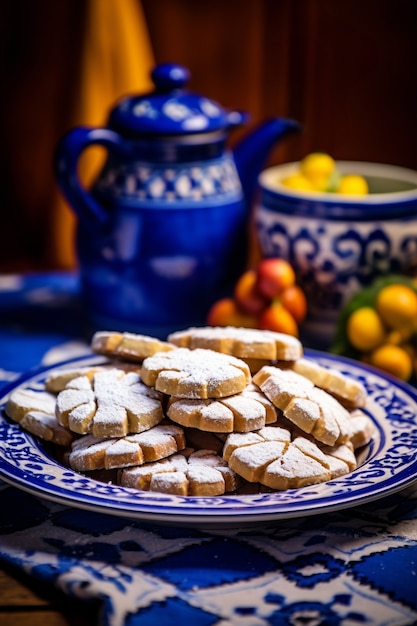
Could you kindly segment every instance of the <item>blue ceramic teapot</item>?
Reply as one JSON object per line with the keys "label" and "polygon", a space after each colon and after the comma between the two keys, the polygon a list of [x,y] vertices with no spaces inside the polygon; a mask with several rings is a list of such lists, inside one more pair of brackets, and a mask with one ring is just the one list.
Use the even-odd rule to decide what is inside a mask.
{"label": "blue ceramic teapot", "polygon": [[[243,113],[226,111],[214,101],[187,91],[188,71],[180,65],[164,64],[156,67],[152,73],[155,89],[152,93],[124,98],[111,110],[106,128],[73,128],[58,144],[55,165],[58,184],[78,218],[77,250],[85,305],[94,328],[138,332],[164,338],[171,331],[193,325],[204,324],[209,307],[217,299],[230,292],[237,278],[244,268],[248,250],[249,210],[258,175],[273,144],[285,133],[299,126],[290,120],[274,119],[263,124],[240,143],[232,154],[225,146],[230,129],[246,121]],[[77,162],[83,150],[96,143],[107,148],[107,161],[91,190],[84,189],[77,176]]]}

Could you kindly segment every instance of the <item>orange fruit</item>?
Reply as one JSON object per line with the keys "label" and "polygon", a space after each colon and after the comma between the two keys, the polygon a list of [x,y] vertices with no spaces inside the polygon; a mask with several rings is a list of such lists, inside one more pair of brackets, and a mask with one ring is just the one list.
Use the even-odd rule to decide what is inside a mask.
{"label": "orange fruit", "polygon": [[242,312],[238,307],[236,302],[231,298],[224,298],[214,303],[210,309],[207,318],[207,324],[211,326],[231,326],[252,328],[256,328],[257,320],[256,316]]}
{"label": "orange fruit", "polygon": [[375,305],[376,309],[386,325],[393,329],[397,329],[405,333],[417,330],[417,294],[412,288],[405,284],[395,283],[384,287],[380,290],[377,296]]}
{"label": "orange fruit", "polygon": [[293,316],[297,323],[301,323],[305,318],[307,311],[307,301],[303,290],[297,285],[292,285],[283,291],[281,295],[281,302],[285,309],[287,309]]}
{"label": "orange fruit", "polygon": [[258,319],[258,327],[262,330],[269,330],[291,335],[298,337],[298,326],[294,318],[288,310],[279,302],[274,302],[262,312]]}
{"label": "orange fruit", "polygon": [[240,309],[244,312],[257,315],[267,306],[268,302],[259,292],[257,288],[257,273],[254,269],[249,269],[241,275],[236,284],[234,290],[234,297]]}
{"label": "orange fruit", "polygon": [[353,312],[349,317],[347,321],[346,330],[348,339],[353,347],[360,351],[370,351],[382,344],[385,339],[385,329],[381,319],[376,311],[371,307],[360,307]]}
{"label": "orange fruit", "polygon": [[413,360],[411,354],[407,350],[400,346],[391,344],[384,344],[378,348],[369,355],[368,362],[372,365],[402,380],[407,381],[410,379],[413,372]]}

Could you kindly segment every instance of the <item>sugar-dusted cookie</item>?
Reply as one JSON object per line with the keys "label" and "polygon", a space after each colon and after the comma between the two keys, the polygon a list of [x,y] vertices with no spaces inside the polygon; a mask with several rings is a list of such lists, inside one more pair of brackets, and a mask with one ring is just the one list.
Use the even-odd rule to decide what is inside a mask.
{"label": "sugar-dusted cookie", "polygon": [[97,438],[91,435],[87,435],[74,441],[68,458],[70,466],[77,471],[87,471],[128,467],[155,461],[174,454],[185,447],[185,439],[183,429],[175,425],[158,425],[145,432],[130,435],[120,438]]}
{"label": "sugar-dusted cookie", "polygon": [[331,477],[330,465],[325,455],[314,442],[302,437],[297,437],[292,442],[290,432],[283,428],[265,427],[256,433],[232,434],[226,439],[223,455],[224,459],[228,461],[229,467],[249,482],[258,482],[273,489],[282,490],[301,487],[328,481]]}
{"label": "sugar-dusted cookie", "polygon": [[318,441],[327,445],[333,445],[346,442],[351,436],[349,413],[333,396],[315,386],[309,379],[291,370],[285,370],[272,366],[265,366],[254,376],[253,380],[273,403],[278,408],[283,412],[284,416],[296,425],[303,431],[314,436]]}
{"label": "sugar-dusted cookie", "polygon": [[92,367],[70,368],[59,368],[56,370],[51,371],[45,381],[45,387],[47,391],[56,394],[63,390],[70,381],[81,376],[86,376],[91,380],[95,373],[104,369],[102,366],[92,366]]}
{"label": "sugar-dusted cookie", "polygon": [[359,381],[351,377],[347,376],[335,369],[325,367],[310,359],[305,358],[301,358],[291,364],[292,369],[310,380],[318,387],[337,397],[341,402],[345,403],[351,407],[363,407],[366,402],[367,394],[364,385]]}
{"label": "sugar-dusted cookie", "polygon": [[75,436],[66,428],[60,425],[55,416],[55,404],[56,400],[55,396],[47,392],[21,388],[17,388],[10,395],[5,408],[6,413],[10,418],[19,423],[23,429],[47,441],[51,441],[59,445],[69,446]]}
{"label": "sugar-dusted cookie", "polygon": [[276,422],[277,414],[275,407],[255,385],[250,384],[241,392],[232,396],[216,399],[192,399],[172,397],[166,414],[175,422],[184,426],[196,428],[204,431],[220,433],[246,432],[260,429],[268,423]]}
{"label": "sugar-dusted cookie", "polygon": [[192,350],[185,348],[178,348],[169,352],[159,353],[145,359],[142,365],[141,376],[144,383],[166,394],[184,398],[216,398],[228,396],[241,392],[252,380],[248,366],[242,361],[232,356],[205,349]]}
{"label": "sugar-dusted cookie", "polygon": [[119,473],[119,482],[122,486],[177,495],[189,496],[218,496],[228,492],[235,491],[239,484],[239,477],[230,469],[225,461],[212,450],[203,450],[193,451],[189,449],[181,453],[154,463],[122,470]]}
{"label": "sugar-dusted cookie", "polygon": [[186,347],[191,349],[204,348],[231,355],[244,359],[258,359],[291,361],[300,358],[303,354],[303,348],[301,342],[296,338],[290,335],[265,330],[230,327],[200,327],[174,332],[168,336],[168,341],[181,347]]}
{"label": "sugar-dusted cookie", "polygon": [[96,372],[91,379],[87,376],[81,376],[70,381],[64,390],[59,393],[56,400],[56,415],[60,424],[79,434],[91,433],[96,437],[121,437],[131,433],[137,433],[147,430],[158,423],[163,419],[162,396],[156,391],[150,388],[142,382],[139,374],[116,369],[111,369]]}
{"label": "sugar-dusted cookie", "polygon": [[[262,359],[250,358],[238,357],[240,358],[247,364],[249,368],[252,375],[259,371],[263,366],[268,365],[275,364],[275,361],[270,359]],[[287,362],[291,364],[291,361]]]}
{"label": "sugar-dusted cookie", "polygon": [[352,433],[350,439],[352,444],[355,449],[365,446],[370,442],[375,432],[375,427],[369,416],[363,411],[359,409],[355,409],[350,414],[350,421]]}
{"label": "sugar-dusted cookie", "polygon": [[327,459],[333,479],[351,472],[357,467],[357,462],[352,443],[349,441],[346,443],[331,447],[327,446],[322,446],[321,449]]}
{"label": "sugar-dusted cookie", "polygon": [[45,381],[45,389],[52,393],[57,394],[65,388],[71,380],[80,376],[85,376],[91,380],[93,379],[94,374],[98,372],[116,368],[125,372],[140,372],[140,364],[129,362],[118,361],[116,365],[114,362],[107,362],[100,365],[95,365],[76,368],[71,368],[61,367],[51,371]]}
{"label": "sugar-dusted cookie", "polygon": [[137,362],[141,362],[145,358],[159,352],[169,351],[175,348],[175,346],[150,336],[126,332],[122,333],[113,331],[98,331],[92,336],[91,346],[92,350],[96,353],[108,356],[117,357]]}

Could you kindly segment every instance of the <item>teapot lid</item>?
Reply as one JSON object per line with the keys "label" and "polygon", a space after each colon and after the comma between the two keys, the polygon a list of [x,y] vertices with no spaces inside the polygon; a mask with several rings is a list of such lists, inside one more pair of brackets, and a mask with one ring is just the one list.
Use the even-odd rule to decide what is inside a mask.
{"label": "teapot lid", "polygon": [[151,75],[156,88],[153,92],[143,95],[128,96],[122,99],[110,113],[109,122],[110,127],[125,134],[156,135],[183,135],[212,132],[241,124],[246,120],[246,114],[236,111],[227,111],[216,102],[205,97],[186,91],[185,86],[190,77],[189,71],[181,65],[165,63],[156,66]]}

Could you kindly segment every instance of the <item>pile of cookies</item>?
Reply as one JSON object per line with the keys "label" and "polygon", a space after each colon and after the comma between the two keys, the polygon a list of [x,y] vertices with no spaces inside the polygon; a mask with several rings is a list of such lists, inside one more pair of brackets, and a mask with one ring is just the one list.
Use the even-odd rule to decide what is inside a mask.
{"label": "pile of cookies", "polygon": [[19,387],[11,393],[6,406],[6,414],[28,431],[60,448],[64,452],[60,456],[75,471],[90,474],[100,471],[101,480],[113,480],[126,487],[180,495],[214,496],[232,492],[246,493],[297,488],[327,481],[351,472],[357,465],[356,450],[368,444],[373,434],[373,424],[364,410],[367,400],[366,389],[357,380],[305,358],[301,342],[295,337],[275,332],[231,327],[203,327],[174,332],[164,341],[138,334],[100,331],[93,336],[91,346],[93,352],[107,357],[103,364],[77,369],[59,369],[51,372],[41,390]]}

